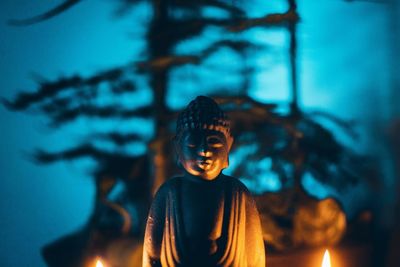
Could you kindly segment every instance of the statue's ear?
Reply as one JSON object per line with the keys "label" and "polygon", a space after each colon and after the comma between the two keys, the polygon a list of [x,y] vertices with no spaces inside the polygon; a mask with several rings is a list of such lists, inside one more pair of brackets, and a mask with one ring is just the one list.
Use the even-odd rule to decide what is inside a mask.
{"label": "statue's ear", "polygon": [[180,156],[180,152],[181,152],[179,139],[178,139],[176,135],[173,139],[173,144],[175,152],[177,164],[179,167],[181,164]]}
{"label": "statue's ear", "polygon": [[233,136],[230,136],[227,141],[228,149],[228,153],[229,153],[233,144],[234,140]]}
{"label": "statue's ear", "polygon": [[227,155],[227,159],[226,157],[223,167],[223,169],[230,167],[229,166],[229,155]]}
{"label": "statue's ear", "polygon": [[223,166],[224,169],[228,167],[229,165],[229,153],[231,149],[234,139],[232,136],[229,136],[227,140],[228,152],[227,150],[228,154],[227,152],[227,158],[225,159],[224,168]]}

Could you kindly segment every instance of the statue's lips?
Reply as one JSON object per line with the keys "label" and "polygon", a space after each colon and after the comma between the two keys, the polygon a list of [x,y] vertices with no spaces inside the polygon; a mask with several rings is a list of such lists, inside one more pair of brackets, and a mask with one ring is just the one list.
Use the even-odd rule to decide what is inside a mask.
{"label": "statue's lips", "polygon": [[207,169],[211,166],[212,162],[212,160],[208,159],[200,159],[202,160],[197,160],[196,163],[199,168],[203,169]]}

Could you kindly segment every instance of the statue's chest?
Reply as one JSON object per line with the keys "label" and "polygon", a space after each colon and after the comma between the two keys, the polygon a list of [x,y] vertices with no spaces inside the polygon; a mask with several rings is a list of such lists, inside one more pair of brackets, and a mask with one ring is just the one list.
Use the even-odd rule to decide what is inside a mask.
{"label": "statue's chest", "polygon": [[214,240],[219,237],[219,236],[214,233],[219,232],[215,227],[219,227],[221,221],[224,198],[224,189],[219,185],[209,185],[193,186],[190,184],[183,184],[181,190],[181,210],[185,233],[188,238],[202,239],[207,240]]}

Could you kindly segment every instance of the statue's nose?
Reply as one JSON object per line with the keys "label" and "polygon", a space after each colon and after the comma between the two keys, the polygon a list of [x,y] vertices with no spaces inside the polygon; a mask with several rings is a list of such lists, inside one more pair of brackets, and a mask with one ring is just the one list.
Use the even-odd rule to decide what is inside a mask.
{"label": "statue's nose", "polygon": [[210,157],[212,153],[211,152],[209,148],[206,140],[204,140],[199,147],[198,154],[201,156],[206,157]]}
{"label": "statue's nose", "polygon": [[211,151],[206,148],[201,148],[198,153],[200,156],[206,157],[210,157],[212,155]]}

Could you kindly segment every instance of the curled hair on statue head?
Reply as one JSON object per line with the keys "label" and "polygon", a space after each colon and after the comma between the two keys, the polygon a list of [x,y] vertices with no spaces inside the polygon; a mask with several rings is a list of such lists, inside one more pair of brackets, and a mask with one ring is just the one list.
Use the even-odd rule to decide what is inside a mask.
{"label": "curled hair on statue head", "polygon": [[203,129],[214,130],[223,133],[230,147],[232,140],[232,136],[230,130],[230,121],[223,111],[220,108],[216,102],[211,98],[204,96],[198,96],[188,104],[188,105],[179,115],[177,120],[175,141],[179,141],[185,131],[199,129]]}
{"label": "curled hair on statue head", "polygon": [[[228,151],[230,150],[233,140],[230,129],[230,121],[214,100],[205,96],[198,96],[188,104],[188,106],[179,114],[176,126],[176,133],[174,140],[175,148],[177,155],[179,155],[179,148],[182,137],[187,133],[197,130],[213,130],[222,133],[225,137]],[[229,164],[229,159],[227,156],[226,161],[226,168]],[[178,166],[180,166],[180,160],[178,156]]]}

